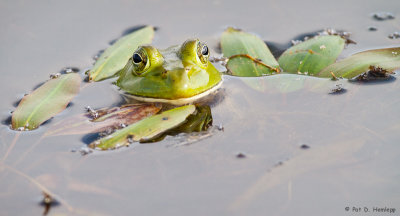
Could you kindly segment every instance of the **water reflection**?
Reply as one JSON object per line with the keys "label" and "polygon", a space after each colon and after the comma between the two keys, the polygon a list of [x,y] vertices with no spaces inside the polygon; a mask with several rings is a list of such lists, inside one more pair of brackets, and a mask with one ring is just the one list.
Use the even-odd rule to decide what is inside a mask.
{"label": "water reflection", "polygon": [[[336,82],[303,76],[296,82],[275,84],[281,77],[264,77],[257,80],[226,77],[221,102],[211,105],[214,126],[222,124],[224,129],[191,145],[179,145],[175,148],[164,148],[168,146],[176,146],[178,137],[166,137],[162,142],[108,152],[96,152],[85,157],[70,152],[70,148],[80,148],[82,136],[76,135],[41,138],[51,125],[69,116],[81,114],[88,105],[98,108],[120,103],[120,96],[107,81],[88,86],[74,100],[74,105],[53,119],[51,123],[28,133],[21,134],[3,163],[14,167],[60,197],[61,205],[51,210],[50,214],[69,215],[264,215],[343,215],[345,206],[357,203],[367,206],[381,206],[396,207],[400,201],[398,196],[400,176],[397,166],[400,162],[399,139],[399,81],[373,84],[344,83],[347,93],[333,96],[328,94]],[[198,2],[173,1],[161,6],[162,1],[115,1],[81,2],[61,1],[56,4],[14,1],[3,4],[0,23],[4,30],[1,37],[4,42],[1,52],[2,120],[10,115],[12,101],[65,65],[75,65],[80,68],[87,68],[92,62],[90,56],[127,26],[143,23],[161,26],[155,40],[156,47],[167,47],[191,37],[199,37],[215,47],[220,34],[227,25],[235,25],[259,34],[264,39],[288,46],[293,35],[333,26],[352,31],[359,45],[347,47],[342,56],[347,56],[360,50],[390,46],[397,42],[386,37],[397,29],[396,19],[382,22],[375,21],[368,15],[375,10],[398,11],[398,1],[327,1],[316,4],[313,0],[306,0],[296,5],[291,1],[205,1],[199,6]],[[43,197],[37,185],[0,165],[0,215],[41,215],[44,209],[37,205],[37,198]],[[3,158],[18,133],[2,125],[0,137],[0,153]],[[379,30],[370,33],[367,28],[372,24]],[[246,158],[237,159],[238,152],[245,152]],[[311,148],[305,150],[300,148],[304,143]],[[35,143],[40,143],[26,153]],[[282,161],[282,165],[274,166]],[[242,14],[251,11],[249,15]]]}
{"label": "water reflection", "polygon": [[171,136],[175,136],[182,133],[186,133],[189,134],[195,132],[199,133],[200,132],[206,131],[211,127],[213,122],[211,110],[210,106],[206,105],[197,105],[196,107],[196,111],[188,117],[184,123],[177,127],[167,131],[160,136],[154,139],[150,140],[148,140],[144,141],[148,143],[151,142],[157,142],[163,140],[167,135]]}

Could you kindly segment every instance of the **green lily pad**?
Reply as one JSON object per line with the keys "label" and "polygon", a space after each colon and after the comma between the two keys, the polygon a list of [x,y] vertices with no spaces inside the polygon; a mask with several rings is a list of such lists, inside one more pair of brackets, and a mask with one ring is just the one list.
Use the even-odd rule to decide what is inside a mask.
{"label": "green lily pad", "polygon": [[148,26],[127,35],[119,39],[111,46],[105,50],[98,59],[93,67],[89,72],[89,80],[99,81],[115,76],[120,70],[124,68],[128,60],[136,49],[143,44],[147,44],[151,43],[154,36],[154,27]]}
{"label": "green lily pad", "polygon": [[390,48],[370,50],[358,53],[351,56],[345,59],[335,63],[327,67],[318,74],[319,77],[332,77],[332,73],[337,77],[342,77],[350,79],[355,77],[368,70],[370,66],[380,67],[388,71],[392,71],[400,67],[400,47],[396,47],[394,48]]}
{"label": "green lily pad", "polygon": [[166,131],[178,126],[186,121],[186,118],[196,110],[195,105],[188,105],[176,108],[164,112],[144,119],[129,126],[122,129],[118,130],[110,135],[103,138],[99,140],[95,141],[89,145],[92,148],[103,150],[114,149],[123,146],[129,145],[130,142],[135,141],[142,141],[151,140],[161,135]]}
{"label": "green lily pad", "polygon": [[279,65],[267,46],[261,39],[254,35],[233,28],[229,28],[222,34],[221,41],[221,46],[223,55],[229,59],[226,66],[229,71],[233,75],[238,76],[251,77],[275,74],[280,72]]}
{"label": "green lily pad", "polygon": [[337,58],[343,50],[345,44],[345,40],[339,36],[333,35],[326,36],[318,36],[293,46],[287,50],[279,57],[278,61],[281,67],[285,72],[292,73],[304,73],[310,75],[314,75],[318,73],[323,69],[329,65],[335,62]]}
{"label": "green lily pad", "polygon": [[30,94],[25,96],[21,101],[12,116],[12,128],[16,130],[32,130],[37,128],[41,124],[66,108],[68,104],[79,91],[81,80],[80,74],[70,73],[48,81]]}

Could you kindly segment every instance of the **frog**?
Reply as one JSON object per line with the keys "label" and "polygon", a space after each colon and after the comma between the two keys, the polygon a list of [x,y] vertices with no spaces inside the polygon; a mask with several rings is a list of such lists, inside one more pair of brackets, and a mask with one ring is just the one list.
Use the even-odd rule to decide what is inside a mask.
{"label": "frog", "polygon": [[126,97],[143,102],[157,102],[178,105],[190,104],[218,90],[222,84],[223,80],[221,74],[209,60],[210,50],[206,44],[198,39],[188,39],[181,45],[172,46],[164,50],[158,49],[151,45],[141,45],[133,53],[120,73],[118,79],[115,83],[120,89]]}

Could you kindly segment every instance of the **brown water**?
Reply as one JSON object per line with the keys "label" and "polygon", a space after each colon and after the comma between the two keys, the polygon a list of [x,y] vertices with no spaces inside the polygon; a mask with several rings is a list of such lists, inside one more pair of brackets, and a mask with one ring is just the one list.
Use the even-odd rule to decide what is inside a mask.
{"label": "brown water", "polygon": [[[121,102],[121,97],[111,86],[109,81],[88,85],[73,101],[73,105],[37,130],[23,133],[13,131],[3,124],[0,128],[0,156],[2,160],[0,168],[0,215],[41,215],[44,209],[40,204],[43,187],[51,191],[61,204],[50,209],[50,215],[368,215],[351,211],[353,207],[387,207],[396,208],[396,216],[400,210],[400,171],[398,167],[400,160],[400,124],[399,75],[396,81],[372,84],[353,84],[343,81],[346,93],[338,95],[327,94],[336,82],[308,77],[290,77],[290,83],[281,76],[258,78],[244,78],[226,77],[222,91],[223,99],[211,108],[215,125],[223,125],[224,131],[213,130],[212,135],[189,145],[184,145],[189,136],[170,137],[160,143],[140,144],[110,152],[97,152],[84,156],[70,151],[83,145],[82,136],[63,136],[40,139],[44,132],[54,123],[74,114],[82,113],[87,105],[97,108],[106,107]],[[18,1],[0,2],[0,24],[2,45],[0,50],[1,92],[0,118],[5,120],[14,108],[12,104],[35,86],[66,66],[75,66],[83,70],[91,66],[93,56],[128,27],[149,24],[159,27],[153,44],[161,48],[180,43],[191,37],[198,37],[216,49],[219,36],[225,27],[232,25],[257,34],[267,41],[284,44],[300,34],[331,27],[352,32],[357,45],[350,45],[343,53],[343,57],[362,50],[400,45],[400,40],[390,40],[386,35],[400,30],[400,4],[396,1],[237,1],[174,1],[167,3],[160,1],[133,2],[121,1],[94,1],[32,2]],[[390,11],[397,19],[378,22],[370,17],[371,12]],[[377,26],[378,32],[368,32],[368,26]],[[256,88],[249,88],[249,83],[256,83]],[[238,153],[245,154],[244,158],[237,158]],[[390,215],[369,212],[370,215]],[[288,84],[293,91],[285,91]],[[351,207],[350,212],[345,212],[345,207]],[[304,144],[311,148],[301,149]]]}

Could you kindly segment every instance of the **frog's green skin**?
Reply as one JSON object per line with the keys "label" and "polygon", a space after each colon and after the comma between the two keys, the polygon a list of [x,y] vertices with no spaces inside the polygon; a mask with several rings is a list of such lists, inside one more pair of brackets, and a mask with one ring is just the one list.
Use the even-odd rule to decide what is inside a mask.
{"label": "frog's green skin", "polygon": [[206,45],[199,42],[199,40],[187,40],[180,46],[174,46],[164,50],[160,50],[148,45],[139,47],[134,53],[121,72],[116,84],[131,97],[137,100],[149,102],[164,102],[177,105],[190,103],[216,90],[221,85],[222,81],[221,74],[208,60],[209,53]]}

